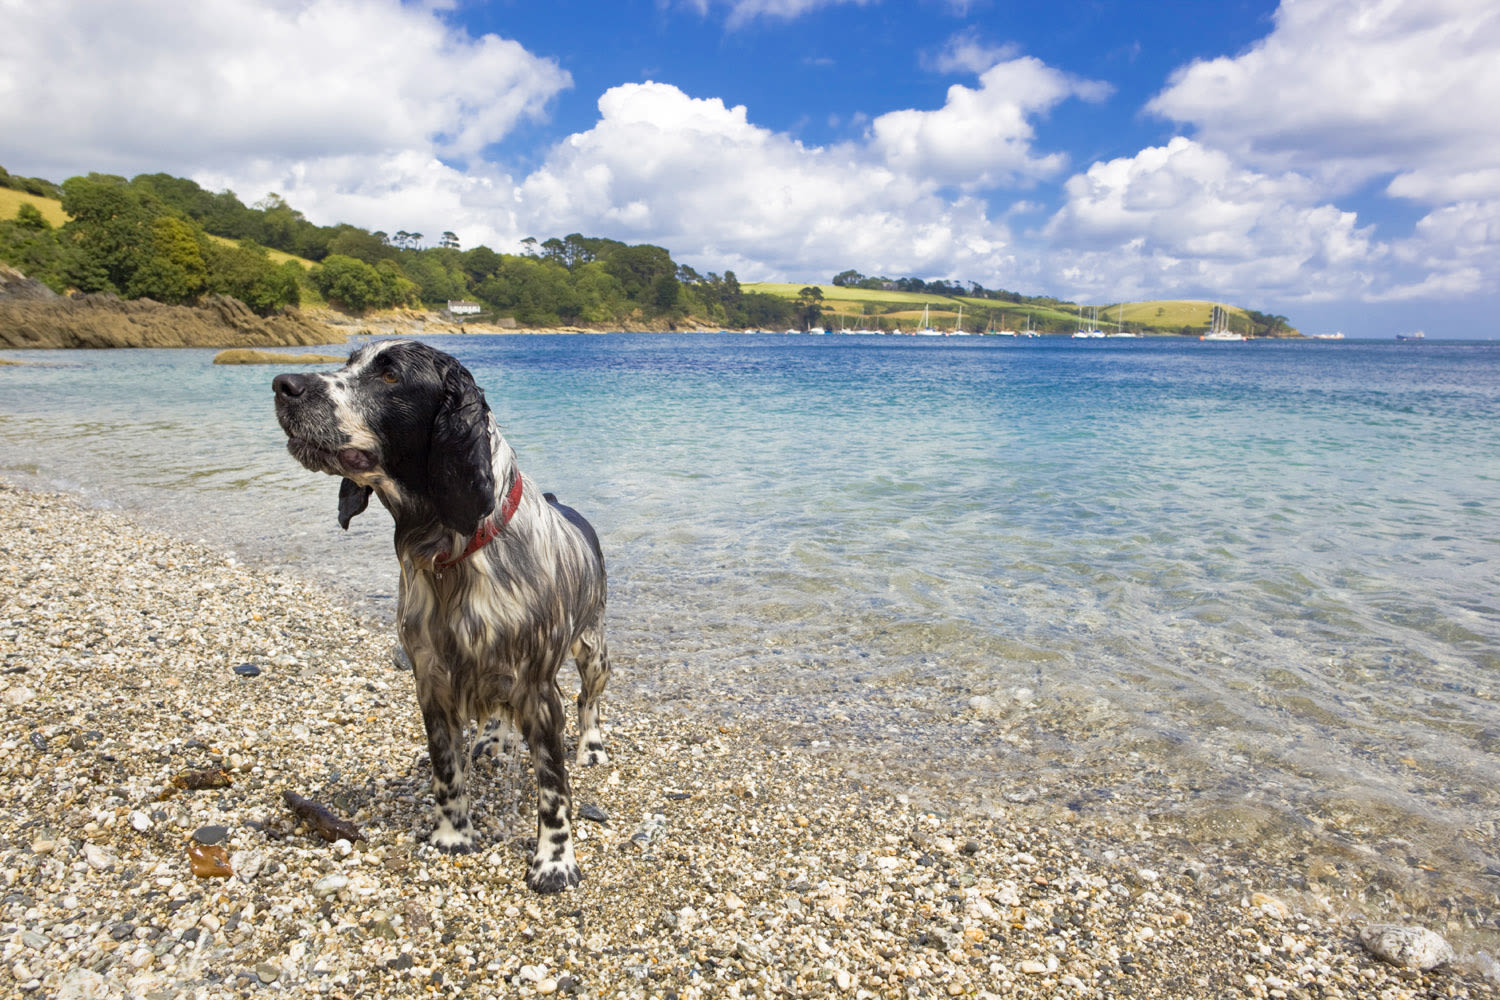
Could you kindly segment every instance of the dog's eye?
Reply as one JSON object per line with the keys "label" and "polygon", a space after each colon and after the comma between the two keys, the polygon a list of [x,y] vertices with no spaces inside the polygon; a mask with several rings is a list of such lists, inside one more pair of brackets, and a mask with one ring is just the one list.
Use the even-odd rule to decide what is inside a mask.
{"label": "dog's eye", "polygon": [[399,380],[395,372],[391,370],[387,370],[382,375],[383,380],[388,384],[396,384]]}

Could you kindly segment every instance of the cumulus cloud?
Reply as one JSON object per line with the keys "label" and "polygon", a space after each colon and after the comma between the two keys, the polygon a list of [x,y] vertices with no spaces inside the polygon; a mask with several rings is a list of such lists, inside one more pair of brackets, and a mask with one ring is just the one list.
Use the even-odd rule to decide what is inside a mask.
{"label": "cumulus cloud", "polygon": [[1119,274],[1130,275],[1123,287],[1137,293],[1201,295],[1239,293],[1271,294],[1286,300],[1356,295],[1366,293],[1370,271],[1387,257],[1390,249],[1374,239],[1370,227],[1359,227],[1356,215],[1321,201],[1316,183],[1296,173],[1267,174],[1238,165],[1228,154],[1179,136],[1164,146],[1147,148],[1136,155],[1094,164],[1065,183],[1066,202],[1043,232],[1052,244],[1082,249],[1071,258],[1065,277],[1075,286],[1110,295],[1121,289]]}
{"label": "cumulus cloud", "polygon": [[[1198,142],[1268,176],[1305,178],[1328,203],[1374,182],[1386,196],[1425,206],[1430,212],[1409,231],[1389,234],[1377,271],[1338,268],[1339,254],[1330,254],[1327,272],[1309,272],[1310,295],[1353,286],[1368,301],[1404,300],[1433,295],[1463,295],[1494,288],[1500,276],[1495,249],[1500,236],[1500,107],[1492,96],[1500,92],[1500,9],[1486,0],[1285,0],[1277,12],[1273,32],[1241,54],[1194,62],[1175,73],[1166,88],[1148,103],[1147,110],[1191,127]],[[1304,203],[1285,201],[1287,212],[1309,211]],[[1354,240],[1352,257],[1367,265]]]}
{"label": "cumulus cloud", "polygon": [[[896,171],[973,191],[1053,176],[1066,167],[1067,157],[1061,153],[1034,154],[1032,120],[1071,96],[1096,101],[1108,94],[1106,85],[1076,78],[1030,57],[1021,57],[992,64],[979,75],[979,87],[950,86],[943,108],[930,111],[906,109],[880,115],[871,122],[871,147]],[[951,59],[952,64],[968,63],[983,53],[971,52]]]}
{"label": "cumulus cloud", "polygon": [[938,197],[935,184],[898,172],[857,145],[811,147],[750,122],[745,106],[727,106],[717,98],[695,98],[668,84],[649,82],[614,87],[599,99],[600,119],[591,130],[568,137],[519,188],[523,222],[542,235],[577,230],[662,243],[691,264],[742,269],[742,277],[805,277],[860,261],[869,270],[898,274],[966,267],[966,274],[988,273],[1005,256],[1009,235],[1004,226],[987,219],[982,203]]}
{"label": "cumulus cloud", "polygon": [[1196,61],[1174,74],[1168,87],[1147,105],[1149,111],[1194,127],[1198,139],[1264,167],[1298,170],[1342,189],[1382,175],[1394,175],[1390,193],[1438,204],[1482,187],[1489,196],[1500,196],[1500,176],[1492,169],[1500,155],[1500,25],[1500,8],[1485,0],[1286,0],[1277,12],[1274,31],[1241,55]]}
{"label": "cumulus cloud", "polygon": [[[439,160],[463,165],[503,138],[523,119],[539,115],[571,78],[553,62],[493,34],[476,38],[449,26],[431,7],[403,5],[395,0],[280,0],[218,0],[189,4],[160,0],[102,4],[80,0],[37,3],[0,1],[0,133],[6,136],[7,167],[58,178],[94,169],[124,173],[161,170],[193,176],[263,180],[337,203],[334,190],[350,195],[344,206],[375,198],[393,182],[436,175]],[[352,214],[339,219],[382,227],[389,221]],[[336,189],[320,189],[312,182],[336,178]],[[455,191],[472,185],[454,176]]]}

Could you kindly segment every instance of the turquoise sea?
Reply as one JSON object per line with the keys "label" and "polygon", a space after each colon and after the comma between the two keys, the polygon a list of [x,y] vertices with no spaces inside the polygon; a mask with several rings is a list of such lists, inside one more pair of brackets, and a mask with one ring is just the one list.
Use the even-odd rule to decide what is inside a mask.
{"label": "turquoise sea", "polygon": [[[1144,820],[1189,841],[1284,853],[1317,883],[1317,864],[1348,865],[1345,895],[1446,922],[1457,937],[1495,950],[1500,872],[1500,343],[1106,341],[614,334],[610,336],[425,337],[472,368],[527,472],[595,522],[610,560],[615,688],[672,713],[720,714],[765,722],[766,733],[946,809],[1007,810],[1116,828]],[[394,582],[387,514],[373,507],[346,535],[335,526],[336,481],[306,472],[288,456],[271,408],[271,368],[212,366],[210,350],[10,352],[32,364],[0,370],[0,477],[22,485],[62,488],[337,586],[376,615],[390,615]]]}

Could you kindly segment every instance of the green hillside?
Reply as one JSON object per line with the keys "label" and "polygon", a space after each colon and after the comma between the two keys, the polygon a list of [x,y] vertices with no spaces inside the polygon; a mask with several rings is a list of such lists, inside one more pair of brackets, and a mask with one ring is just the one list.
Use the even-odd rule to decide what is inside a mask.
{"label": "green hillside", "polygon": [[[1025,329],[1029,327],[1047,333],[1072,333],[1082,325],[1092,325],[1096,310],[1098,327],[1107,331],[1122,328],[1143,335],[1196,335],[1209,328],[1215,302],[1194,300],[1158,300],[1122,303],[1071,303],[1045,299],[1024,304],[998,299],[840,286],[765,282],[743,284],[743,290],[796,300],[805,287],[815,287],[822,293],[823,323],[829,329],[913,330],[921,325],[924,306],[934,329],[950,329],[958,322],[961,305],[964,329],[973,332]],[[1242,307],[1218,303],[1226,312],[1231,330],[1258,336],[1299,336],[1296,331]]]}

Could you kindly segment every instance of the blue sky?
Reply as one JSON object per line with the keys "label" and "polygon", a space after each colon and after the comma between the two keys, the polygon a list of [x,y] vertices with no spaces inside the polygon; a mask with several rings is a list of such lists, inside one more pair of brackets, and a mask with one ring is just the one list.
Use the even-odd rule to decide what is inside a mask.
{"label": "blue sky", "polygon": [[1492,337],[1500,280],[1500,11],[1488,0],[1289,0],[1285,3],[881,2],[874,0],[666,0],[606,3],[400,3],[388,0],[54,0],[0,0],[0,166],[57,180],[85,171],[177,173],[253,203],[274,190],[318,224],[345,221],[390,232],[457,233],[463,244],[513,250],[521,238],[582,233],[667,246],[679,262],[752,280],[826,281],[838,271],[953,279],[1100,304],[1143,298],[1211,298],[1284,314],[1305,331],[1381,337],[1421,327],[1431,336]]}

